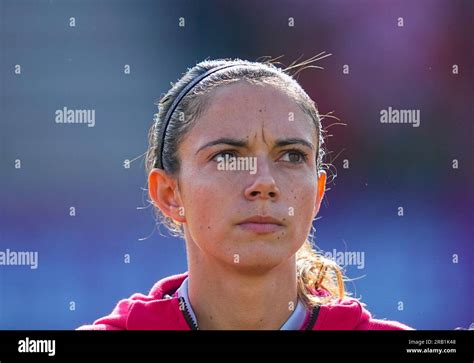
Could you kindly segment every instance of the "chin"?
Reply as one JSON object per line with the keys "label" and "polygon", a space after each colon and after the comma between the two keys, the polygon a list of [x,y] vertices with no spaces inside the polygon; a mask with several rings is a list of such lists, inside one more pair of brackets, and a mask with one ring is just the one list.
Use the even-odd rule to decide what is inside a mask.
{"label": "chin", "polygon": [[233,266],[233,269],[240,274],[245,275],[251,275],[253,276],[264,275],[270,271],[277,266],[279,265],[277,264],[266,264],[256,263],[254,264],[249,263],[245,264],[241,264]]}
{"label": "chin", "polygon": [[[230,256],[226,258],[227,261],[231,261],[231,268],[241,273],[252,274],[263,274],[285,262],[291,255],[291,251],[275,249],[275,246],[252,246],[252,248],[245,249],[240,249],[240,252],[236,252]],[[236,253],[239,256],[238,263],[234,262]]]}

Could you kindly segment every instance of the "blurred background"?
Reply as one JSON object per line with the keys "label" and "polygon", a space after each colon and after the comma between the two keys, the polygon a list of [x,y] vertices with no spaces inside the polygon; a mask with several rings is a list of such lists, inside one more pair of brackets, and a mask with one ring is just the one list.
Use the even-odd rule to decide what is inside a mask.
{"label": "blurred background", "polygon": [[[333,55],[319,62],[324,69],[306,69],[296,77],[323,113],[333,112],[346,126],[330,125],[337,121],[326,117],[328,161],[333,163],[331,183],[314,228],[316,245],[324,251],[363,252],[364,264],[346,266],[346,276],[356,279],[345,287],[364,302],[375,317],[400,321],[418,329],[451,329],[468,326],[474,319],[473,184],[473,45],[474,2],[466,0],[376,1],[323,0],[117,1],[23,1],[1,0],[0,71],[1,76],[0,151],[0,251],[38,251],[38,267],[0,265],[0,329],[72,329],[110,313],[118,300],[137,292],[146,293],[158,279],[187,270],[184,241],[169,236],[163,226],[157,231],[151,208],[137,209],[148,205],[143,158],[127,163],[147,151],[147,133],[156,111],[154,104],[187,69],[204,59],[233,58],[256,60],[264,56],[277,57],[286,66],[324,51]],[[389,108],[420,110],[420,126],[380,123],[380,110]],[[64,109],[95,109],[95,126],[55,123],[55,111]]]}

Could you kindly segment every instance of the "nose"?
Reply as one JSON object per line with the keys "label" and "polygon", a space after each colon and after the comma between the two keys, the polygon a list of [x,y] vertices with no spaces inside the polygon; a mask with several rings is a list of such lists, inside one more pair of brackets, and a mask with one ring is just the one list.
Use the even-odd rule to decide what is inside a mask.
{"label": "nose", "polygon": [[244,195],[248,200],[267,199],[277,200],[280,194],[280,191],[272,175],[269,167],[266,163],[259,160],[257,170],[251,185],[245,189]]}

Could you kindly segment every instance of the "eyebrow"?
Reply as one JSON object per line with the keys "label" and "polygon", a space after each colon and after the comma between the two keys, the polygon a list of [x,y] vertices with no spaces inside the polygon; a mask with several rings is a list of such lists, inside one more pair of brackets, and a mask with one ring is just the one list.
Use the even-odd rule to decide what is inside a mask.
{"label": "eyebrow", "polygon": [[[237,139],[225,137],[224,138],[220,138],[209,142],[205,144],[198,149],[196,153],[197,154],[204,149],[212,146],[222,144],[229,145],[237,147],[248,147],[248,142],[244,139]],[[299,144],[307,147],[314,151],[313,144],[303,139],[299,138],[286,138],[282,139],[277,139],[273,147],[280,147],[290,145]]]}

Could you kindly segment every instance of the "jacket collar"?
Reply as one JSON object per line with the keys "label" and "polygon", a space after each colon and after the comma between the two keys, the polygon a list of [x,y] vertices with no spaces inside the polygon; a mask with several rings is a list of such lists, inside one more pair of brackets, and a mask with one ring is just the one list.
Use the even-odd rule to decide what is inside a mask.
{"label": "jacket collar", "polygon": [[[149,293],[149,299],[134,301],[130,309],[126,324],[126,330],[191,330],[193,327],[186,313],[184,305],[175,294],[176,290],[180,287],[185,278],[188,276],[188,272],[170,276],[157,282],[152,288]],[[305,330],[311,330],[316,328],[319,324],[320,307],[315,307],[310,315],[309,313],[303,325]],[[172,296],[166,299],[165,295]]]}

